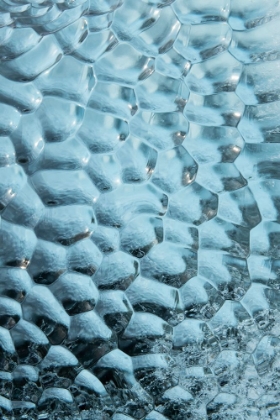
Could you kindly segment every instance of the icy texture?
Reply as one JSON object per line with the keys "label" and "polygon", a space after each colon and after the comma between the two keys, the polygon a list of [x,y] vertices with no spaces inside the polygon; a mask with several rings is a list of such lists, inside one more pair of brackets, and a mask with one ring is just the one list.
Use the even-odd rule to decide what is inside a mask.
{"label": "icy texture", "polygon": [[280,145],[280,1],[274,0],[0,0],[0,385],[0,419],[43,420],[252,420],[280,419]]}

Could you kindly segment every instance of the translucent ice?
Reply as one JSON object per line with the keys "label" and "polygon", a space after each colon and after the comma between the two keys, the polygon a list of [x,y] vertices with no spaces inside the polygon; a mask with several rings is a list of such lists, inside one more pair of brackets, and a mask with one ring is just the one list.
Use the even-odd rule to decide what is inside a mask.
{"label": "translucent ice", "polygon": [[0,418],[4,420],[262,420],[279,418],[280,345],[279,336],[280,314],[280,148],[280,1],[273,0],[0,0],[0,398]]}

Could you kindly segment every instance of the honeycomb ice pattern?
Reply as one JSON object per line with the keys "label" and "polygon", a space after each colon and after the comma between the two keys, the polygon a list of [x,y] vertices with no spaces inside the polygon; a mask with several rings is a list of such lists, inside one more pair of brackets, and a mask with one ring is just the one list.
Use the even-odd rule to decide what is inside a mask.
{"label": "honeycomb ice pattern", "polygon": [[263,420],[280,418],[280,145],[280,1],[272,0],[0,0],[0,199],[1,221],[0,250],[0,419],[147,420]]}

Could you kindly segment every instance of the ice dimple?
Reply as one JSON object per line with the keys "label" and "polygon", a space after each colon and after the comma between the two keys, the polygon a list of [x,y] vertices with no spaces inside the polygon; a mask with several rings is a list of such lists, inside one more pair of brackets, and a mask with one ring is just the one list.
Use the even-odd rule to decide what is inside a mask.
{"label": "ice dimple", "polygon": [[228,48],[231,41],[231,27],[225,22],[209,22],[205,23],[192,25],[182,25],[177,38],[174,44],[174,49],[193,64],[203,61],[222,53]]}
{"label": "ice dimple", "polygon": [[96,74],[99,80],[104,81],[112,81],[126,85],[133,86],[150,76],[154,71],[154,58],[143,55],[129,44],[120,43],[111,51],[107,46],[108,52],[104,57],[102,57],[96,62],[95,67]]}
{"label": "ice dimple", "polygon": [[136,137],[140,137],[141,139],[145,140],[153,147],[159,150],[167,150],[180,145],[184,142],[189,130],[189,123],[183,116],[181,112],[159,112],[139,111],[137,115],[132,119],[130,124],[131,134]]}
{"label": "ice dimple", "polygon": [[148,110],[155,112],[173,112],[180,109],[180,101],[185,101],[188,97],[188,90],[182,81],[163,75],[155,71],[150,77],[145,80],[140,84],[136,86],[135,91],[138,101],[140,109]]}
{"label": "ice dimple", "polygon": [[189,185],[195,180],[197,171],[197,164],[188,153],[183,146],[179,146],[174,149],[159,153],[157,161],[157,165],[151,179],[152,183],[168,193],[176,192]]}
{"label": "ice dimple", "polygon": [[153,24],[147,27],[143,28],[143,24],[139,34],[135,34],[131,40],[131,44],[139,51],[146,55],[156,56],[159,54],[163,54],[170,49],[173,45],[177,37],[180,28],[180,24],[171,8],[166,7],[160,11],[160,15]]}
{"label": "ice dimple", "polygon": [[240,89],[239,81],[242,70],[242,64],[231,56],[227,50],[224,53],[208,60],[193,65],[187,74],[185,80],[189,88],[196,93],[202,95],[209,95],[221,92],[234,92],[238,85],[238,89]]}
{"label": "ice dimple", "polygon": [[172,7],[177,15],[181,22],[185,24],[197,24],[206,21],[226,21],[228,17],[230,6],[230,0],[214,0],[210,3],[206,0],[199,0],[198,2],[193,0],[187,3],[184,2],[184,0],[177,0]]}

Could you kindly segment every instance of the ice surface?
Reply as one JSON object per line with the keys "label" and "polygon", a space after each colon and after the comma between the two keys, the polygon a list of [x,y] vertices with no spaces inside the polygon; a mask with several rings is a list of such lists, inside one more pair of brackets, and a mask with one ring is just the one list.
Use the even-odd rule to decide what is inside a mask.
{"label": "ice surface", "polygon": [[262,420],[280,418],[280,146],[280,1],[275,0],[0,0],[0,398],[0,419],[7,420]]}

